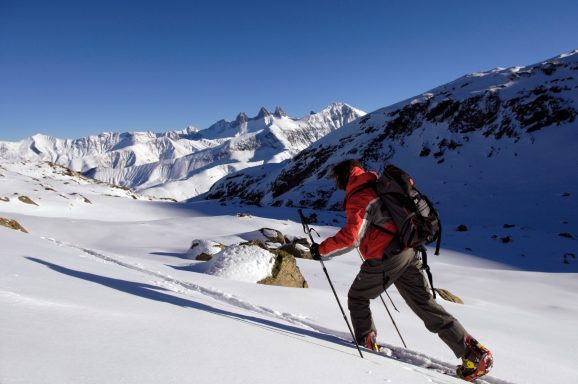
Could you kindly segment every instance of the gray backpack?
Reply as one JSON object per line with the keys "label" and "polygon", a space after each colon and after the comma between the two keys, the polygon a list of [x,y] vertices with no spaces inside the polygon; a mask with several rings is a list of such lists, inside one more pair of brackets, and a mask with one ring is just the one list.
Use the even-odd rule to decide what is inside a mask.
{"label": "gray backpack", "polygon": [[383,204],[382,209],[388,211],[397,229],[396,234],[382,227],[379,228],[395,236],[390,245],[384,252],[384,256],[396,254],[407,248],[412,248],[421,253],[423,267],[428,277],[434,298],[433,279],[427,261],[427,255],[425,245],[436,242],[435,255],[439,255],[442,228],[438,213],[428,198],[419,192],[413,180],[406,172],[391,164],[386,164],[382,174],[375,184],[375,188]]}

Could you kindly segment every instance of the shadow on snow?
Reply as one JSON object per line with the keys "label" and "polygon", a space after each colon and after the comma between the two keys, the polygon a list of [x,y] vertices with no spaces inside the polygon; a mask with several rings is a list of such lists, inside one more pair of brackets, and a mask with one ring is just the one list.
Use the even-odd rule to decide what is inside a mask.
{"label": "shadow on snow", "polygon": [[[349,342],[332,335],[325,334],[281,323],[274,321],[237,313],[217,308],[189,299],[178,297],[168,293],[170,291],[164,288],[144,283],[107,277],[71,269],[32,257],[24,257],[27,259],[36,263],[44,265],[54,271],[73,277],[94,283],[139,297],[156,301],[181,307],[204,311],[215,315],[229,318],[243,322],[247,324],[259,326],[274,332],[297,338],[307,337],[333,343],[352,348],[352,344]],[[342,349],[337,351],[345,353]],[[309,342],[307,339],[301,340]]]}

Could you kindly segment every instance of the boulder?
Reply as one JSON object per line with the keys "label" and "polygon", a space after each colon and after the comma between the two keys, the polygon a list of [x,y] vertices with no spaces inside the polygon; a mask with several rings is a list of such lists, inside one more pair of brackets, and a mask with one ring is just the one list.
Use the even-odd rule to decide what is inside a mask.
{"label": "boulder", "polygon": [[[310,246],[309,242],[306,238],[302,238],[290,236],[286,236],[281,232],[275,229],[267,228],[261,228],[259,231],[263,237],[259,240],[267,241],[267,248],[275,248],[284,251],[297,258],[312,259],[312,256],[310,252]],[[279,243],[279,247],[275,245]]]}
{"label": "boulder", "polygon": [[264,279],[258,282],[260,284],[301,288],[308,288],[308,284],[298,268],[295,257],[281,250],[269,250],[273,253],[276,254],[275,263],[272,270],[272,276]]}
{"label": "boulder", "polygon": [[286,242],[285,236],[279,231],[275,229],[269,228],[261,228],[259,231],[267,240],[273,243],[285,244]]}
{"label": "boulder", "polygon": [[27,204],[34,205],[38,206],[38,204],[36,203],[31,199],[27,196],[19,196],[18,199],[20,201]]}
{"label": "boulder", "polygon": [[294,256],[280,249],[274,249],[268,248],[264,242],[258,240],[254,240],[247,243],[247,245],[257,246],[270,252],[275,255],[275,262],[272,269],[272,275],[257,282],[260,284],[301,288],[308,288],[308,285],[305,279],[301,273]]}
{"label": "boulder", "polygon": [[11,229],[18,230],[25,233],[29,232],[19,224],[16,220],[12,220],[0,217],[0,226],[3,226]]}
{"label": "boulder", "polygon": [[288,239],[278,230],[267,228],[263,228],[258,231],[247,233],[243,235],[248,242],[227,246],[212,241],[204,240],[194,240],[187,254],[188,258],[208,261],[195,266],[197,272],[205,273],[247,282],[256,282],[260,284],[290,287],[307,288],[308,284],[300,271],[295,257],[311,259],[307,240],[299,238]]}
{"label": "boulder", "polygon": [[308,243],[304,244],[299,242],[291,242],[280,247],[279,250],[286,252],[291,255],[297,258],[309,259],[313,258],[311,253],[309,247]]}
{"label": "boulder", "polygon": [[191,259],[202,261],[206,261],[211,260],[212,256],[217,253],[224,249],[224,245],[213,241],[207,240],[198,240],[193,240],[190,248],[186,254],[186,258]]}
{"label": "boulder", "polygon": [[461,224],[457,226],[455,230],[458,232],[465,232],[469,230],[467,226],[465,224]]}

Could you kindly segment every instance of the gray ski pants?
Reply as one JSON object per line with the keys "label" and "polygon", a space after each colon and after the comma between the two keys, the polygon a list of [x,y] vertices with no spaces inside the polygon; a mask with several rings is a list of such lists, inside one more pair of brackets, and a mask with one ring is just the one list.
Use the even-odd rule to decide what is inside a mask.
{"label": "gray ski pants", "polygon": [[429,284],[420,269],[422,264],[420,256],[411,248],[399,254],[383,259],[372,259],[364,261],[357,276],[352,284],[348,294],[348,306],[356,338],[360,344],[364,345],[364,337],[372,331],[376,331],[371,312],[369,300],[376,298],[394,283],[403,298],[416,315],[422,320],[429,331],[437,334],[450,348],[458,358],[464,356],[467,350],[464,343],[467,333],[461,324],[440,305],[433,298],[429,290]]}

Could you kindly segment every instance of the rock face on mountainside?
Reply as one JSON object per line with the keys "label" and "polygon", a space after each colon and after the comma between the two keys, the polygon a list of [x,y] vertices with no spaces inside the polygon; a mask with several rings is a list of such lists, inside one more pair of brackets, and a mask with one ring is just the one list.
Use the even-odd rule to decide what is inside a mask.
{"label": "rock face on mountainside", "polygon": [[333,164],[345,158],[359,159],[370,168],[379,170],[385,161],[411,162],[430,169],[442,164],[453,166],[467,159],[459,154],[477,155],[482,161],[510,151],[515,153],[517,143],[521,144],[520,149],[530,143],[538,149],[542,135],[555,135],[558,128],[571,126],[576,122],[578,91],[578,53],[574,52],[534,65],[471,74],[414,98],[368,114],[342,129],[327,136],[301,152],[282,167],[275,169],[248,169],[223,178],[212,187],[208,194],[209,199],[226,199],[239,198],[245,203],[340,209],[340,199],[335,198],[335,189],[327,179],[328,172]]}
{"label": "rock face on mountainside", "polygon": [[130,188],[147,195],[184,200],[206,192],[215,181],[233,172],[263,163],[278,163],[288,159],[328,133],[364,115],[361,111],[342,103],[336,103],[319,112],[300,119],[290,119],[279,106],[273,113],[262,107],[257,116],[250,118],[242,111],[233,122],[222,120],[202,131],[189,126],[186,130],[163,133],[144,132],[124,133],[108,133],[72,140],[64,140],[37,134],[19,142],[0,142],[0,159],[15,160],[38,160],[54,162],[101,181]]}

